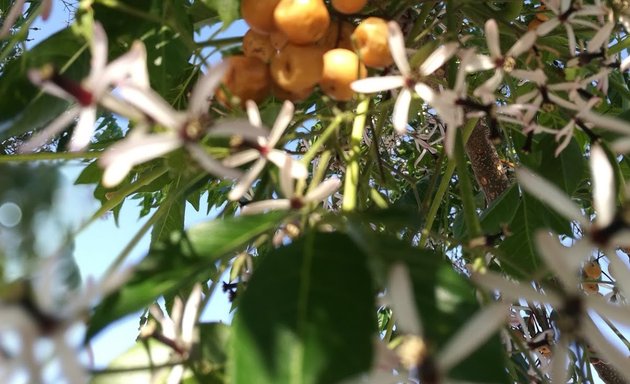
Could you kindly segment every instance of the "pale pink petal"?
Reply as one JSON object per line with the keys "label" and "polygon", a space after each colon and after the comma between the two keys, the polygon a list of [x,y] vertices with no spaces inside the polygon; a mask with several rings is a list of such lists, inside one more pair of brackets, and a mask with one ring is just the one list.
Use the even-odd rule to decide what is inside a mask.
{"label": "pale pink petal", "polygon": [[95,76],[101,76],[107,63],[108,43],[107,35],[99,21],[94,22],[93,34],[91,44],[91,68],[90,77]]}
{"label": "pale pink petal", "polygon": [[469,73],[492,69],[496,67],[495,61],[491,57],[484,55],[476,54],[471,59],[466,62],[464,66],[464,70]]}
{"label": "pale pink petal", "polygon": [[616,213],[615,188],[614,172],[606,154],[600,145],[595,144],[591,147],[590,166],[593,183],[593,204],[596,214],[596,225],[601,228],[605,227],[611,223]]}
{"label": "pale pink petal", "polygon": [[154,91],[150,89],[141,89],[134,86],[126,85],[119,87],[120,95],[128,102],[138,108],[157,122],[165,127],[175,130],[181,129],[185,119],[181,113],[176,111]]}
{"label": "pale pink petal", "polygon": [[388,276],[386,293],[395,317],[397,326],[405,333],[413,334],[422,337],[423,333],[422,324],[417,312],[412,283],[407,267],[401,263],[396,263],[390,267]]}
{"label": "pale pink petal", "polygon": [[132,169],[132,164],[125,161],[112,161],[105,167],[102,178],[102,185],[107,188],[112,188],[120,184]]}
{"label": "pale pink petal", "polygon": [[412,95],[411,90],[404,88],[400,92],[396,100],[393,111],[392,118],[394,128],[396,132],[400,135],[405,134],[408,120],[409,109],[411,101]]}
{"label": "pale pink petal", "polygon": [[533,71],[525,70],[521,70],[515,69],[510,72],[509,75],[520,80],[524,80],[528,81],[533,82],[539,85],[546,84],[547,78],[543,71],[539,69]]}
{"label": "pale pink petal", "polygon": [[124,83],[125,81],[129,81],[129,85],[142,89],[149,89],[150,85],[148,75],[146,58],[147,56],[146,49],[143,43],[139,41],[135,41],[129,51],[110,62],[99,77],[95,79],[91,79],[95,89],[92,90],[97,93],[101,93],[108,90],[112,84]]}
{"label": "pale pink petal", "polygon": [[488,49],[492,58],[497,59],[503,57],[500,47],[499,35],[498,26],[494,19],[490,19],[486,21],[485,26],[486,42],[487,40]]}
{"label": "pale pink petal", "polygon": [[446,129],[444,144],[447,156],[452,159],[453,158],[455,142],[457,131],[456,127]]}
{"label": "pale pink petal", "polygon": [[294,109],[293,104],[289,101],[285,101],[275,121],[268,139],[268,144],[270,147],[274,147],[286,129],[289,125],[293,117]]}
{"label": "pale pink petal", "polygon": [[174,134],[165,134],[135,136],[133,140],[124,139],[109,147],[103,154],[99,160],[100,165],[106,167],[111,164],[121,162],[127,163],[131,166],[159,157],[176,149],[182,145],[181,140]]}
{"label": "pale pink petal", "polygon": [[19,152],[24,153],[31,152],[47,143],[48,142],[65,128],[80,114],[81,108],[75,105],[56,119],[49,125],[40,132],[35,135],[19,147]]}
{"label": "pale pink petal", "polygon": [[199,311],[199,306],[201,301],[202,295],[201,285],[197,283],[194,285],[185,305],[181,325],[181,340],[187,345],[192,345],[195,324],[197,320],[197,315]]}
{"label": "pale pink petal", "polygon": [[273,163],[278,167],[282,169],[283,168],[288,167],[291,175],[293,178],[300,179],[306,178],[308,176],[308,172],[305,165],[301,162],[297,161],[292,161],[289,163],[288,161],[291,157],[285,152],[280,150],[272,149],[267,155],[267,159]]}
{"label": "pale pink petal", "polygon": [[546,35],[560,25],[560,20],[556,17],[554,17],[544,22],[540,25],[538,27],[536,30],[537,35],[540,36],[544,36]]}
{"label": "pale pink petal", "polygon": [[447,372],[472,353],[500,328],[505,322],[509,310],[510,304],[499,302],[489,305],[478,311],[472,318],[468,319],[465,323],[440,351],[437,360],[442,371]]}
{"label": "pale pink petal", "polygon": [[561,244],[557,236],[551,234],[544,230],[540,230],[535,233],[535,241],[538,250],[547,265],[551,270],[560,280],[568,292],[575,291],[578,285],[577,275],[582,259],[579,258]]}
{"label": "pale pink petal", "polygon": [[630,135],[630,124],[622,120],[616,118],[600,115],[588,110],[579,113],[579,117],[584,120],[602,128],[606,129],[610,131],[620,133],[626,135]]}
{"label": "pale pink petal", "polygon": [[503,79],[503,71],[499,69],[500,70],[496,70],[494,75],[483,83],[483,84],[474,91],[474,95],[478,97],[482,97],[484,95],[489,95],[494,94],[494,91],[498,88],[501,83]]}
{"label": "pale pink petal", "polygon": [[516,41],[514,45],[510,48],[506,54],[506,56],[517,57],[523,53],[529,50],[533,46],[536,41],[537,37],[536,32],[532,31],[528,31],[530,32],[525,33],[521,38]]}
{"label": "pale pink petal", "polygon": [[613,142],[612,145],[612,150],[617,153],[626,153],[630,152],[630,137],[624,137]]}
{"label": "pale pink petal", "polygon": [[42,76],[42,70],[38,69],[32,69],[27,72],[27,76],[31,82],[35,85],[39,86],[45,92],[63,99],[70,100],[74,100],[74,97],[48,79]]}
{"label": "pale pink petal", "polygon": [[200,77],[195,86],[190,97],[188,109],[190,115],[195,116],[201,116],[208,113],[209,99],[213,96],[216,89],[221,82],[229,66],[228,62],[222,62],[208,69],[208,73]]}
{"label": "pale pink petal", "polygon": [[438,47],[436,50],[434,50],[420,66],[419,71],[422,76],[427,76],[431,74],[447,62],[457,51],[459,47],[457,43],[448,43]]}
{"label": "pale pink petal", "polygon": [[607,251],[606,254],[613,272],[615,281],[617,286],[626,298],[630,298],[630,270],[626,264],[622,261],[617,253],[613,251]]}
{"label": "pale pink petal", "polygon": [[570,56],[574,56],[576,52],[576,40],[574,31],[571,25],[567,23],[564,24],[567,34],[567,36],[569,48],[569,54]]}
{"label": "pale pink petal", "polygon": [[567,365],[567,361],[568,353],[569,349],[567,344],[566,337],[561,337],[560,341],[555,347],[553,351],[553,355],[551,369],[551,381],[554,383],[567,383],[568,375]]}
{"label": "pale pink petal", "polygon": [[599,52],[602,48],[607,47],[607,44],[610,39],[611,35],[613,29],[616,24],[612,21],[608,21],[603,27],[601,27],[598,31],[588,43],[587,46],[587,52],[592,53]]}
{"label": "pale pink petal", "polygon": [[284,167],[280,167],[280,187],[281,191],[286,198],[290,198],[294,197],[294,185],[293,178],[291,175],[291,169],[295,161],[289,156],[286,160],[287,162]]}
{"label": "pale pink petal", "polygon": [[382,76],[378,77],[372,77],[364,79],[357,80],[352,83],[351,87],[354,92],[361,93],[377,93],[383,91],[390,90],[402,87],[405,85],[405,81],[404,77],[400,76]]}
{"label": "pale pink petal", "polygon": [[493,272],[487,272],[483,274],[477,273],[474,272],[471,277],[473,282],[489,290],[497,290],[501,292],[503,297],[509,298],[511,300],[516,300],[523,299],[536,302],[544,303],[548,303],[554,306],[560,306],[564,303],[561,298],[550,292],[549,294],[545,295],[537,291],[533,287],[517,282],[509,281],[500,274]]}
{"label": "pale pink petal", "polygon": [[49,17],[51,13],[52,5],[52,0],[43,0],[41,4],[41,16],[44,21],[46,21]]}
{"label": "pale pink petal", "polygon": [[25,0],[16,0],[8,13],[4,19],[2,23],[2,27],[0,30],[0,38],[3,38],[7,36],[11,28],[14,26],[15,22],[21,14],[24,6]]}
{"label": "pale pink petal", "polygon": [[595,295],[591,295],[583,297],[584,303],[584,307],[596,311],[601,316],[609,320],[623,324],[630,325],[630,309],[629,307],[610,303],[602,297]]}
{"label": "pale pink petal", "polygon": [[336,192],[340,188],[341,184],[341,180],[336,177],[331,177],[320,184],[307,193],[302,200],[306,203],[316,202],[320,202],[324,200]]}
{"label": "pale pink petal", "polygon": [[430,87],[423,83],[416,83],[414,87],[415,92],[425,101],[430,104],[434,102],[436,95],[436,94]]}
{"label": "pale pink petal", "polygon": [[247,100],[246,103],[246,111],[250,124],[257,127],[262,127],[262,122],[257,104],[252,100]]}
{"label": "pale pink petal", "polygon": [[546,204],[553,208],[567,219],[576,221],[584,228],[588,227],[589,223],[582,213],[580,209],[568,196],[552,183],[533,173],[524,167],[516,170],[516,175],[520,185],[528,192]]}
{"label": "pale pink petal", "polygon": [[253,125],[247,121],[242,119],[234,119],[232,120],[223,120],[211,126],[208,131],[207,135],[211,137],[225,137],[240,136],[245,139],[257,142],[260,137],[266,137],[269,133],[266,128]]}
{"label": "pale pink petal", "polygon": [[186,148],[193,159],[207,172],[217,177],[232,178],[239,178],[242,174],[239,170],[224,166],[221,162],[212,157],[198,144],[187,144]]}
{"label": "pale pink petal", "polygon": [[81,110],[78,122],[74,129],[69,145],[69,151],[79,151],[84,149],[89,144],[94,132],[94,127],[96,119],[96,107],[85,107]]}
{"label": "pale pink petal", "polygon": [[230,167],[237,167],[242,165],[253,161],[260,158],[260,152],[254,149],[248,149],[236,153],[227,157],[222,160],[223,165]]}
{"label": "pale pink petal", "polygon": [[241,210],[241,215],[250,215],[262,213],[267,211],[282,210],[287,210],[291,208],[291,204],[290,200],[286,199],[278,199],[276,200],[266,200],[250,203],[244,206]]}
{"label": "pale pink petal", "polygon": [[617,371],[628,381],[630,381],[630,360],[627,356],[623,354],[608,342],[603,336],[597,327],[590,318],[584,318],[582,326],[583,330],[582,335],[587,339],[589,343],[595,350],[598,355],[601,356],[602,360],[613,365]]}
{"label": "pale pink petal", "polygon": [[250,168],[239,180],[230,193],[228,194],[228,198],[233,201],[239,200],[249,189],[254,182],[257,178],[264,168],[267,162],[266,158],[259,158]]}
{"label": "pale pink petal", "polygon": [[411,72],[406,54],[404,39],[402,32],[398,24],[394,21],[390,21],[388,24],[388,42],[391,54],[399,70],[403,76],[408,76]]}

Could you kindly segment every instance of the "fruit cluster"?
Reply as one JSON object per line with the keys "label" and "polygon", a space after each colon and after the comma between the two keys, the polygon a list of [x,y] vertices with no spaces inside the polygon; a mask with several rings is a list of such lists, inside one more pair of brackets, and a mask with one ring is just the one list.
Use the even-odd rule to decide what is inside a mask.
{"label": "fruit cluster", "polygon": [[[367,67],[382,68],[393,63],[387,42],[388,30],[386,21],[375,17],[365,18],[357,27],[345,20],[331,20],[329,9],[324,0],[241,0],[241,15],[250,27],[243,39],[243,54],[229,57],[230,68],[223,81],[225,91],[218,92],[218,100],[226,104],[242,104],[247,100],[259,102],[271,94],[282,100],[300,101],[306,99],[318,86],[323,93],[336,101],[350,101],[354,94],[349,85],[354,81],[367,76]],[[366,6],[367,0],[331,0],[330,6],[339,14],[355,14]]]}

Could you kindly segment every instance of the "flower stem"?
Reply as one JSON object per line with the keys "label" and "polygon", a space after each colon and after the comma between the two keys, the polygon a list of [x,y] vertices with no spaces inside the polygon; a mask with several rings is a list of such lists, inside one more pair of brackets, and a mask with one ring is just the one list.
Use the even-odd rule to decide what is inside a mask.
{"label": "flower stem", "polygon": [[320,136],[318,140],[316,140],[303,157],[302,162],[308,165],[314,158],[317,154],[319,150],[326,142],[330,137],[338,128],[345,116],[342,115],[337,115],[334,119],[324,131]]}
{"label": "flower stem", "polygon": [[344,189],[342,206],[342,210],[346,212],[352,211],[356,209],[357,201],[357,193],[359,181],[359,169],[360,171],[359,159],[361,152],[360,145],[364,134],[367,114],[370,102],[370,98],[366,98],[357,105],[356,114],[353,124],[351,136],[349,159],[346,170],[344,185]]}
{"label": "flower stem", "polygon": [[0,163],[23,162],[47,160],[64,160],[87,159],[92,159],[100,157],[102,151],[90,151],[88,152],[48,152],[26,153],[4,155],[0,155]]}

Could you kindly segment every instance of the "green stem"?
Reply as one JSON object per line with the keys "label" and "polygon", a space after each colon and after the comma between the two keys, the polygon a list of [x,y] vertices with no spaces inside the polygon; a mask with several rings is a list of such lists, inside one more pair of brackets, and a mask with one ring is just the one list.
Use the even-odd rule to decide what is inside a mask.
{"label": "green stem", "polygon": [[355,210],[357,205],[357,195],[359,180],[359,172],[360,168],[359,161],[361,150],[360,145],[364,135],[367,114],[370,102],[370,98],[366,98],[358,104],[352,129],[350,145],[349,159],[346,170],[344,185],[344,189],[342,205],[342,211],[349,212]]}
{"label": "green stem", "polygon": [[320,136],[318,140],[314,142],[301,161],[307,165],[314,159],[320,149],[328,140],[332,134],[336,131],[343,120],[343,116],[338,114],[334,119],[324,131]]}
{"label": "green stem", "polygon": [[[450,161],[444,173],[437,191],[427,214],[425,226],[422,231],[422,237],[420,241],[420,247],[425,246],[428,240],[428,235],[430,232],[436,217],[437,212],[447,190],[456,166],[454,161]],[[469,138],[478,121],[478,118],[474,118],[467,121],[463,129],[464,143]]]}
{"label": "green stem", "polygon": [[458,179],[460,192],[463,208],[464,220],[468,230],[469,239],[474,239],[483,235],[482,229],[478,219],[474,198],[474,193],[468,170],[462,133],[457,130],[456,135],[455,150],[454,155],[458,173]]}
{"label": "green stem", "polygon": [[47,152],[29,153],[25,153],[6,155],[0,155],[0,163],[25,162],[47,160],[64,160],[87,159],[94,159],[100,157],[103,151],[91,151],[87,152]]}
{"label": "green stem", "polygon": [[211,39],[196,43],[197,46],[204,48],[209,46],[216,47],[224,47],[239,44],[242,42],[242,36],[232,37],[215,39]]}

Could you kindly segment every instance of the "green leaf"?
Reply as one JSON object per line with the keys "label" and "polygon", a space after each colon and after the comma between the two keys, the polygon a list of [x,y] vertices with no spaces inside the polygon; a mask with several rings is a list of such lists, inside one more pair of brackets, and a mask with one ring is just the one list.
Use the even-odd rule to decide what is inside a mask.
{"label": "green leaf", "polygon": [[114,360],[107,369],[113,371],[113,373],[102,373],[96,374],[90,382],[92,384],[116,384],[139,383],[165,383],[170,369],[163,367],[171,358],[172,349],[164,344],[154,339],[150,339],[145,341],[140,341]]}
{"label": "green leaf", "polygon": [[[185,209],[185,202],[183,198],[173,199],[167,198],[164,203],[169,205],[165,209],[167,210],[155,224],[153,227],[151,234],[151,248],[154,248],[159,242],[166,241],[173,232],[180,232],[184,229]],[[168,187],[170,197],[173,194],[177,194],[183,183],[183,178],[180,174],[175,181],[174,179]]]}
{"label": "green leaf", "polygon": [[[474,289],[465,278],[454,271],[450,262],[446,262],[445,256],[434,251],[413,247],[398,239],[357,226],[353,223],[351,232],[354,240],[369,257],[370,266],[377,280],[384,284],[390,267],[393,263],[404,263],[407,267],[413,283],[413,291],[418,312],[422,320],[425,338],[431,350],[438,351],[479,309]],[[493,337],[485,344],[451,371],[449,377],[462,379],[468,382],[478,382],[491,383],[506,382],[506,375],[501,364],[495,364],[503,358],[503,350],[498,337]]]}
{"label": "green leaf", "polygon": [[580,147],[575,139],[571,139],[569,145],[556,157],[554,153],[558,145],[552,135],[547,135],[540,143],[540,149],[542,153],[542,159],[541,164],[538,170],[539,174],[558,186],[562,190],[571,196],[580,184],[586,175],[587,169],[583,155]]}
{"label": "green leaf", "polygon": [[364,253],[345,235],[309,233],[305,237],[288,246],[273,251],[262,260],[243,295],[234,320],[231,347],[233,363],[230,367],[230,381],[235,384],[333,383],[348,377],[368,370],[372,357],[372,341],[376,328],[375,307],[372,284]]}
{"label": "green leaf", "polygon": [[504,225],[511,223],[519,205],[520,197],[518,187],[514,183],[496,199],[492,203],[481,215],[480,222],[483,230],[485,234],[496,234],[501,232]]}
{"label": "green leaf", "polygon": [[530,277],[539,270],[541,263],[534,241],[534,237],[537,230],[542,229],[552,230],[561,234],[572,235],[571,228],[569,222],[531,196],[525,193],[521,197],[521,201],[515,214],[509,226],[510,235],[498,246],[502,254],[500,260],[505,271],[515,277]]}
{"label": "green leaf", "polygon": [[219,219],[197,225],[186,231],[184,236],[171,236],[170,242],[157,245],[137,267],[133,277],[124,287],[106,297],[96,309],[88,328],[86,339],[88,340],[115,320],[145,307],[162,295],[168,294],[197,280],[205,281],[215,273],[214,263],[222,257],[238,249],[255,237],[276,227],[287,213],[276,212],[262,215],[237,217],[225,219]]}
{"label": "green leaf", "polygon": [[23,53],[19,58],[8,63],[0,77],[0,94],[12,96],[0,98],[0,140],[40,128],[62,113],[70,105],[67,101],[42,93],[37,87],[30,83],[27,76],[28,70],[39,68],[48,63],[58,69],[65,68],[64,75],[77,81],[84,77],[89,68],[87,50],[87,45],[83,37],[74,29],[69,27],[52,35],[28,51]]}
{"label": "green leaf", "polygon": [[222,31],[228,28],[231,23],[240,17],[240,1],[211,0],[201,0],[201,3],[206,6],[210,10],[215,11],[218,15],[222,23]]}

